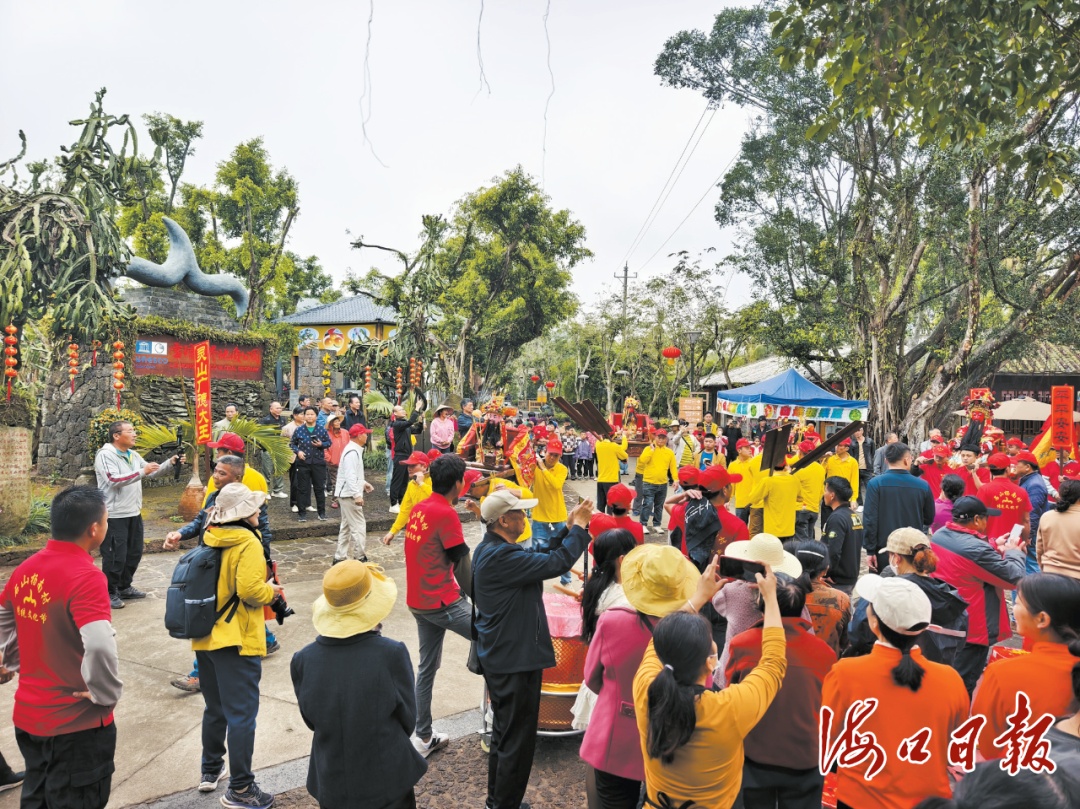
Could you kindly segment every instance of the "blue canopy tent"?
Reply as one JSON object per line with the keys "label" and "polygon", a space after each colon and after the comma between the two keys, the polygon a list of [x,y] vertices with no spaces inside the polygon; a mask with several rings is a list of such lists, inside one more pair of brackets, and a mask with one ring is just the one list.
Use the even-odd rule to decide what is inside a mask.
{"label": "blue canopy tent", "polygon": [[813,384],[792,368],[774,377],[751,385],[718,392],[717,397],[717,409],[728,415],[743,415],[751,417],[780,418],[786,417],[848,422],[866,419],[868,401],[847,400]]}

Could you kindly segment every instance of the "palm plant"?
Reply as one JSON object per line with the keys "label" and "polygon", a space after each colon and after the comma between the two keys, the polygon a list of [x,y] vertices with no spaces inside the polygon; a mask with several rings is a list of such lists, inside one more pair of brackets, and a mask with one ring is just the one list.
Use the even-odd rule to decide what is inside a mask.
{"label": "palm plant", "polygon": [[[261,425],[245,417],[237,416],[232,422],[229,430],[245,441],[245,462],[252,464],[255,447],[270,456],[275,474],[284,474],[290,463],[291,452],[288,439],[280,435],[280,428],[275,425]],[[198,453],[194,443],[194,429],[191,420],[185,419],[168,426],[149,424],[141,428],[136,443],[136,449],[143,454],[176,441],[176,431],[179,427],[183,449],[192,458]],[[196,482],[198,479],[197,464],[192,464]]]}

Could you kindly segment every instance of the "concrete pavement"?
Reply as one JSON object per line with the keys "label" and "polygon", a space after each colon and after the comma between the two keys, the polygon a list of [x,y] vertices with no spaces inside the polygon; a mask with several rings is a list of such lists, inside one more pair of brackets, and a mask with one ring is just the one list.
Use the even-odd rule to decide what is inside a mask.
{"label": "concrete pavement", "polygon": [[[169,685],[170,678],[189,672],[193,659],[189,642],[170,639],[163,626],[164,596],[179,552],[146,555],[134,580],[149,596],[113,613],[125,691],[116,711],[118,738],[110,808],[146,803],[197,786],[200,773],[202,700],[200,694],[186,694]],[[315,638],[309,607],[321,592],[321,579],[332,558],[336,537],[274,543],[274,551],[290,605],[298,612],[281,627],[273,626],[283,650],[264,660],[254,764],[257,769],[268,768],[308,756],[311,737],[297,710],[289,673],[290,655]],[[450,633],[445,642],[443,664],[436,681],[432,708],[435,720],[458,719],[449,725],[436,720],[436,728],[458,736],[478,729],[482,679],[465,669],[469,642]],[[400,536],[388,549],[369,536],[368,559],[382,565],[398,585],[398,602],[384,625],[384,634],[407,644],[415,667],[419,657],[415,622],[405,605],[405,569]],[[0,730],[0,749],[14,770],[23,766],[9,719]],[[273,779],[280,790],[303,785],[306,777],[306,760]],[[10,718],[15,684],[0,688],[0,715]],[[472,548],[481,538],[479,522],[464,525],[466,540]],[[0,794],[0,809],[16,809],[19,790]],[[219,794],[203,795],[193,806],[216,806]],[[13,568],[0,569],[0,581],[7,578]]]}
{"label": "concrete pavement", "polygon": [[[199,694],[186,694],[170,686],[169,680],[190,670],[193,658],[189,643],[169,638],[163,625],[165,591],[180,552],[145,555],[134,583],[149,595],[113,613],[125,692],[116,712],[118,740],[110,808],[143,805],[172,809],[216,806],[220,793],[205,795],[195,792],[200,773],[202,700]],[[298,712],[289,674],[290,655],[315,638],[309,607],[321,592],[321,579],[332,558],[336,536],[274,543],[274,552],[290,605],[298,612],[280,627],[272,624],[283,650],[264,660],[254,763],[261,786],[276,793],[305,785],[311,737]],[[466,670],[468,642],[450,633],[445,642],[443,664],[437,677],[432,707],[436,729],[457,738],[479,730],[479,706],[483,689],[482,679]],[[399,587],[398,602],[384,625],[384,634],[407,644],[415,667],[419,658],[416,625],[405,604],[405,572],[401,536],[388,548],[377,541],[380,533],[370,532],[367,553],[370,560],[383,566]],[[9,720],[0,731],[0,749],[15,770],[23,765]],[[570,507],[584,497],[595,498],[594,481],[568,481],[567,491]],[[0,689],[0,715],[10,717],[15,683]],[[479,522],[464,524],[465,541],[473,548],[482,536]],[[17,809],[19,791],[0,794],[0,809]],[[0,568],[0,581],[6,580],[13,568]]]}

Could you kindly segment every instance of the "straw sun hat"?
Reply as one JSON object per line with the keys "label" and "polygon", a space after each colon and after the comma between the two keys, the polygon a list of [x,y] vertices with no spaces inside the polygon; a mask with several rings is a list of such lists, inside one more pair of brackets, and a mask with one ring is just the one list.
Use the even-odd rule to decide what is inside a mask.
{"label": "straw sun hat", "polygon": [[323,577],[323,594],[313,604],[312,622],[317,632],[324,637],[335,638],[345,638],[370,631],[379,625],[390,613],[396,600],[397,590],[395,582],[384,574],[379,566],[348,559],[331,567]]}
{"label": "straw sun hat", "polygon": [[758,533],[749,540],[731,542],[724,551],[724,555],[728,557],[770,565],[775,572],[783,572],[794,578],[801,576],[803,571],[802,566],[797,557],[790,553],[784,551],[782,541],[772,534]]}
{"label": "straw sun hat", "polygon": [[222,524],[234,522],[256,514],[267,500],[267,493],[259,491],[252,491],[241,482],[234,482],[225,486],[218,492],[215,502],[208,512],[207,521],[213,524]]}
{"label": "straw sun hat", "polygon": [[632,607],[644,614],[660,617],[681,609],[695,592],[700,575],[695,566],[677,549],[669,545],[646,544],[636,547],[625,556],[621,567],[622,585],[625,597]]}

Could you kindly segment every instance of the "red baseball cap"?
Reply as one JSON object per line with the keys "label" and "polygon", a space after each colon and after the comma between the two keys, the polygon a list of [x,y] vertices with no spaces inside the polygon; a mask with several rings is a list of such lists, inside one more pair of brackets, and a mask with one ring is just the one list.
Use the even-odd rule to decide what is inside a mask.
{"label": "red baseball cap", "polygon": [[1038,469],[1040,465],[1036,456],[1030,451],[1025,450],[1019,453],[1013,458],[1013,462],[1025,462],[1032,466],[1033,468]]}
{"label": "red baseball cap", "polygon": [[742,481],[742,475],[728,473],[726,468],[717,464],[708,467],[700,473],[698,480],[699,486],[708,491],[719,491],[725,487],[732,483],[737,483]]}
{"label": "red baseball cap", "polygon": [[404,461],[404,465],[409,466],[415,466],[419,465],[426,466],[430,465],[430,459],[426,453],[419,451],[413,451],[411,455]]}
{"label": "red baseball cap", "polygon": [[1007,469],[1012,463],[1012,458],[1005,454],[1000,452],[995,452],[988,457],[988,465],[993,468],[1000,469]]}
{"label": "red baseball cap", "polygon": [[744,447],[751,447],[751,441],[745,438],[740,438],[736,443],[736,450],[740,449]]}
{"label": "red baseball cap", "polygon": [[235,433],[230,432],[226,432],[221,434],[218,441],[208,443],[208,446],[215,449],[219,448],[237,452],[245,452],[245,443],[241,437]]}
{"label": "red baseball cap", "polygon": [[609,489],[607,495],[607,504],[623,508],[629,508],[631,505],[635,496],[635,492],[624,484],[619,483]]}
{"label": "red baseball cap", "polygon": [[678,482],[683,486],[695,486],[699,484],[700,473],[697,467],[688,465],[678,468]]}
{"label": "red baseball cap", "polygon": [[1019,447],[1023,449],[1027,449],[1027,445],[1018,437],[1012,437],[1007,440],[1006,443],[1007,446],[1012,446]]}
{"label": "red baseball cap", "polygon": [[426,453],[429,461],[433,461],[442,455],[443,453],[437,449],[433,448]]}
{"label": "red baseball cap", "polygon": [[661,429],[656,430],[654,434],[657,438],[658,437],[662,436],[666,438],[668,434],[666,430],[662,429]]}
{"label": "red baseball cap", "polygon": [[362,424],[355,424],[349,428],[349,433],[350,437],[355,437],[359,435],[365,435],[370,434],[373,432]]}
{"label": "red baseball cap", "polygon": [[937,444],[932,447],[931,452],[932,456],[937,457],[950,457],[952,453],[947,445],[943,444]]}
{"label": "red baseball cap", "polygon": [[840,442],[839,442],[838,446],[845,447],[849,447],[851,446],[851,442],[850,438],[845,438],[845,439]]}
{"label": "red baseball cap", "polygon": [[552,439],[547,443],[546,450],[546,454],[557,454],[561,455],[563,451],[563,444],[557,439]]}
{"label": "red baseball cap", "polygon": [[813,441],[808,440],[804,440],[798,444],[798,448],[801,453],[807,454],[811,452],[815,449],[815,445]]}
{"label": "red baseball cap", "polygon": [[1064,465],[1061,476],[1066,479],[1073,480],[1080,480],[1080,462],[1076,461],[1070,461]]}
{"label": "red baseball cap", "polygon": [[593,514],[590,520],[588,530],[589,534],[595,539],[602,533],[608,530],[619,528],[614,517],[610,515],[598,512]]}

